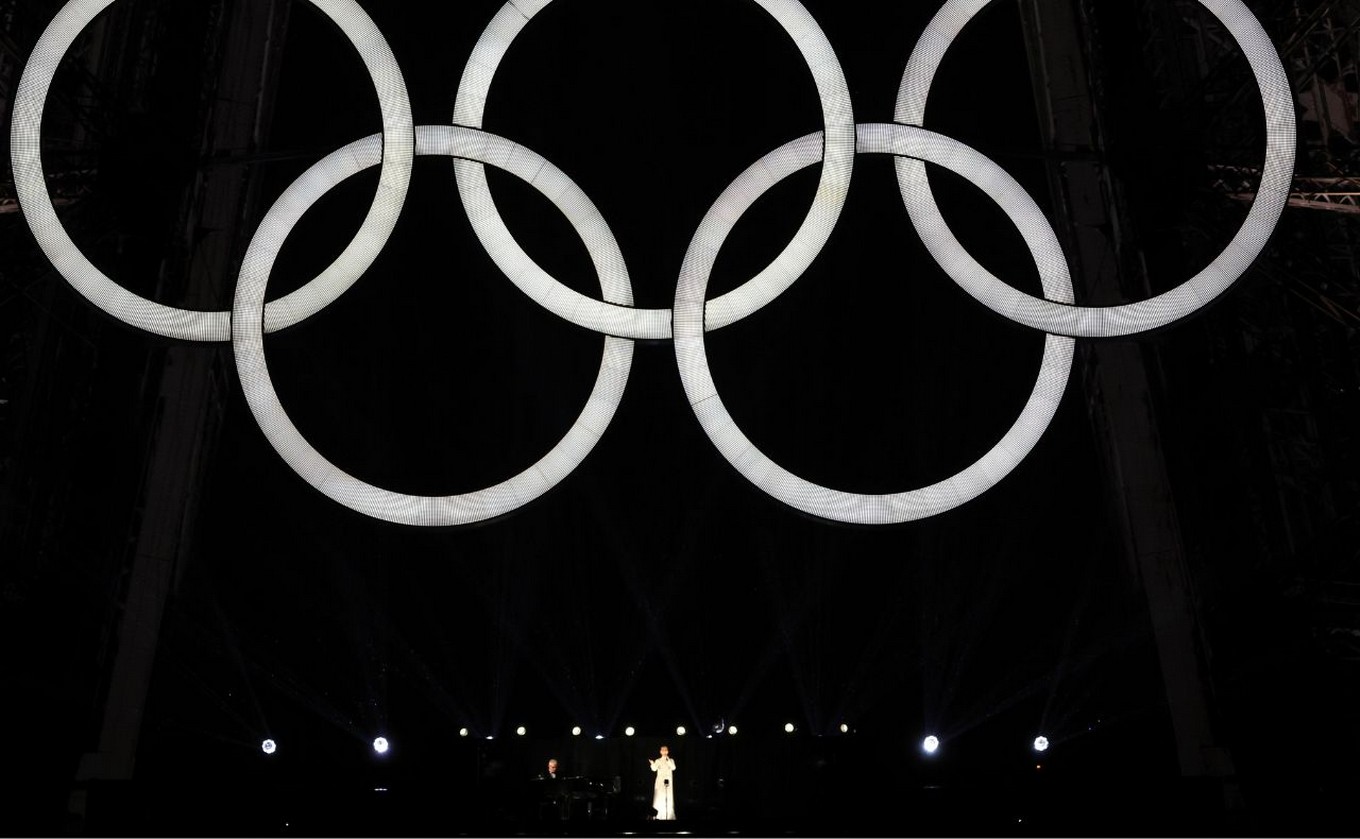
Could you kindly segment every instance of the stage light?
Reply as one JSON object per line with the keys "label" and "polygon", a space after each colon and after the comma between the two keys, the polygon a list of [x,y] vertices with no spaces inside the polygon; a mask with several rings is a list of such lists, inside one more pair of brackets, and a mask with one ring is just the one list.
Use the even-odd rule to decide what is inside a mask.
{"label": "stage light", "polygon": [[470,732],[465,726],[464,728],[460,728],[459,733],[459,737],[468,737]]}
{"label": "stage light", "polygon": [[603,740],[605,736],[601,733],[596,735],[595,734],[595,739],[598,740]]}
{"label": "stage light", "polygon": [[727,732],[729,735],[733,735],[737,734],[738,730],[737,726],[732,725],[728,728]]}
{"label": "stage light", "polygon": [[525,736],[527,732],[526,728],[523,726],[519,726],[516,730],[516,734],[520,736]]}
{"label": "stage light", "polygon": [[636,730],[631,726],[626,727],[624,732],[626,736],[634,736]]}
{"label": "stage light", "polygon": [[264,739],[261,745],[261,748],[264,754],[271,755],[275,753],[277,748],[275,741],[271,739]]}
{"label": "stage light", "polygon": [[795,730],[795,725],[790,722],[784,725],[784,731],[787,733],[793,733]]}
{"label": "stage light", "polygon": [[935,735],[930,735],[925,737],[922,743],[922,748],[925,753],[929,754],[933,754],[938,750],[940,743],[939,739]]}
{"label": "stage light", "polygon": [[581,735],[582,731],[581,726],[576,726],[572,728],[571,732],[573,736],[577,736]]}
{"label": "stage light", "polygon": [[389,744],[386,738],[381,736],[374,739],[373,744],[374,751],[380,754],[385,754],[389,749]]}
{"label": "stage light", "polygon": [[842,723],[839,727],[840,733],[848,733],[850,729],[847,723]]}
{"label": "stage light", "polygon": [[677,726],[676,731],[676,736],[683,736],[687,733],[685,728],[682,724],[681,726]]}
{"label": "stage light", "polygon": [[1036,737],[1033,743],[1033,748],[1035,751],[1042,752],[1046,750],[1049,746],[1049,740],[1043,735]]}

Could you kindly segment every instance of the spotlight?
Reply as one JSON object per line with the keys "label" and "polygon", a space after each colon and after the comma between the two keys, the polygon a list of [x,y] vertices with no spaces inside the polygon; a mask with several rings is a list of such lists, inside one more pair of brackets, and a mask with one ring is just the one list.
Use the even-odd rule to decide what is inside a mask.
{"label": "spotlight", "polygon": [[1033,749],[1038,752],[1044,752],[1049,746],[1049,740],[1043,735],[1036,737],[1033,743]]}
{"label": "spotlight", "polygon": [[738,733],[738,729],[736,725],[731,725],[726,732],[730,735],[734,735]]}
{"label": "spotlight", "polygon": [[845,723],[840,723],[839,729],[841,733],[849,733],[849,726]]}
{"label": "spotlight", "polygon": [[793,733],[795,730],[795,725],[790,722],[784,725],[784,731],[787,733]]}
{"label": "spotlight", "polygon": [[386,738],[381,736],[374,739],[373,744],[373,749],[379,754],[385,754],[389,749],[389,744]]}
{"label": "spotlight", "polygon": [[469,729],[465,728],[460,728],[459,733],[459,737],[465,737],[469,736]]}
{"label": "spotlight", "polygon": [[520,736],[526,735],[527,731],[524,726],[519,726],[516,730],[516,734]]}
{"label": "spotlight", "polygon": [[631,726],[626,727],[624,732],[626,736],[634,736],[636,730]]}
{"label": "spotlight", "polygon": [[940,743],[939,739],[935,735],[930,735],[925,737],[922,743],[922,748],[925,753],[929,754],[933,754],[938,750]]}
{"label": "spotlight", "polygon": [[682,724],[681,726],[677,726],[676,731],[676,736],[683,736],[687,733],[685,728]]}
{"label": "spotlight", "polygon": [[277,748],[275,741],[271,739],[264,739],[261,745],[262,752],[267,755],[271,755],[275,753]]}
{"label": "spotlight", "polygon": [[576,726],[572,728],[571,732],[573,736],[577,736],[581,735],[582,731],[581,726]]}
{"label": "spotlight", "polygon": [[605,739],[603,733],[598,733],[600,734],[595,735],[595,739],[597,740],[601,740]]}

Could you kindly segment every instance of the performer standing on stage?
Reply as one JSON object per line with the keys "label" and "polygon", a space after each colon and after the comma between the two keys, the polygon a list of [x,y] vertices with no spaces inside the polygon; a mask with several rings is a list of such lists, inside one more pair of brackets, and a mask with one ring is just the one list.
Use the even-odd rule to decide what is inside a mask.
{"label": "performer standing on stage", "polygon": [[674,791],[673,774],[676,768],[675,762],[669,755],[669,746],[663,745],[659,748],[660,757],[649,760],[650,769],[655,773],[653,806],[658,820],[675,820]]}

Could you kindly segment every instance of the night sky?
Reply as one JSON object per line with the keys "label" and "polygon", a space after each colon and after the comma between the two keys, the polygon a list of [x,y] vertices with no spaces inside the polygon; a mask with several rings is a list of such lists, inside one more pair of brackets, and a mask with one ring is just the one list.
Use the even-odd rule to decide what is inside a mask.
{"label": "night sky", "polygon": [[[375,772],[435,784],[463,773],[458,729],[500,742],[524,724],[534,744],[508,757],[507,773],[528,775],[574,724],[615,739],[631,724],[648,746],[685,725],[695,739],[728,722],[757,739],[795,723],[799,737],[860,737],[859,772],[921,771],[920,736],[939,733],[945,764],[962,779],[1030,771],[1032,737],[1047,734],[1054,771],[1173,780],[1179,771],[1147,599],[1122,550],[1111,470],[1102,458],[1081,381],[1091,342],[1078,341],[1077,363],[1056,417],[1034,451],[994,488],[959,508],[919,522],[879,527],[833,524],[786,507],[743,479],[709,442],[685,399],[670,341],[638,342],[624,400],[597,449],[551,493],[508,515],[472,527],[420,529],[371,520],[315,492],[272,450],[250,414],[226,346],[198,345],[226,371],[224,412],[163,623],[138,756],[138,778],[149,783],[270,772],[361,784]],[[884,494],[934,483],[971,463],[1006,431],[1031,392],[1044,337],[992,314],[957,288],[931,260],[909,223],[888,158],[861,155],[839,225],[809,271],[771,305],[706,339],[715,379],[730,413],[756,445],[793,473],[837,489]],[[372,269],[341,299],[308,321],[265,339],[273,383],[299,430],[347,472],[394,491],[442,495],[476,490],[515,474],[551,448],[584,406],[604,339],[541,310],[499,273],[467,224],[448,159],[419,158],[398,228]],[[563,2],[542,11],[510,49],[492,86],[483,126],[542,154],[587,192],[619,240],[639,307],[670,307],[684,250],[707,208],[738,173],[771,149],[822,127],[815,87],[792,42],[754,2]],[[1271,801],[1290,755],[1309,769],[1295,787],[1313,794],[1355,744],[1354,671],[1325,658],[1308,638],[1312,618],[1287,592],[1323,562],[1314,551],[1283,558],[1259,539],[1263,476],[1244,443],[1276,381],[1260,366],[1211,351],[1237,334],[1238,307],[1269,294],[1251,273],[1220,302],[1156,334],[1124,339],[1147,348],[1161,436],[1215,674],[1214,725],[1247,790]],[[164,353],[167,342],[106,321],[95,331],[103,383],[79,429],[71,509],[101,512],[25,606],[23,671],[36,697],[96,682],[89,642],[71,628],[107,612],[146,433],[145,395],[111,393]],[[1107,164],[1127,187],[1133,228],[1159,289],[1199,269],[1174,234],[1195,225],[1210,242],[1227,242],[1237,210],[1191,219],[1204,198],[1179,178],[1215,152],[1178,135],[1184,112],[1152,109],[1137,67],[1133,15],[1109,11],[1105,30],[1116,141]],[[1025,49],[1015,5],[999,4],[983,13],[942,64],[925,125],[984,151],[1051,207]],[[377,103],[360,61],[322,14],[299,2],[291,13],[269,135],[259,212],[320,155],[380,128]],[[454,4],[364,3],[402,66],[417,124],[446,124],[470,49],[500,3],[472,0]],[[842,60],[858,122],[890,122],[905,59],[937,4],[805,2]],[[719,256],[708,297],[740,285],[782,249],[805,214],[818,180],[813,166],[769,191],[739,223]],[[575,290],[600,294],[585,248],[557,210],[525,184],[496,171],[490,181],[509,228],[538,263]],[[345,247],[378,180],[372,169],[338,187],[309,213],[285,245],[269,285],[271,299],[301,285]],[[931,181],[960,240],[998,277],[1038,295],[1038,273],[997,207],[955,176],[934,169]],[[99,717],[86,699],[48,697],[46,717],[70,752],[89,750]],[[177,189],[158,180],[84,228],[138,229],[130,211]],[[172,132],[159,151],[129,147],[127,161],[179,171]],[[377,769],[367,742],[381,733],[394,742],[389,769]],[[77,676],[54,679],[46,654],[68,657]],[[279,740],[278,770],[258,750],[265,736]],[[626,783],[649,774],[624,760]]]}

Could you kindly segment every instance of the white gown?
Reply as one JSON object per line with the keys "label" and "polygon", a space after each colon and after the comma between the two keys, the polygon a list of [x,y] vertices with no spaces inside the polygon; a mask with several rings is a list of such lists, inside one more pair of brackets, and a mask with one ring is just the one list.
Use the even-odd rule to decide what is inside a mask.
{"label": "white gown", "polygon": [[655,773],[653,807],[657,813],[656,818],[660,820],[672,820],[676,819],[674,802],[675,794],[673,775],[676,765],[672,758],[667,757],[657,759],[650,762],[651,769]]}

